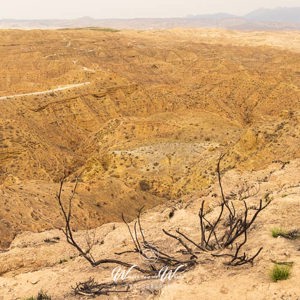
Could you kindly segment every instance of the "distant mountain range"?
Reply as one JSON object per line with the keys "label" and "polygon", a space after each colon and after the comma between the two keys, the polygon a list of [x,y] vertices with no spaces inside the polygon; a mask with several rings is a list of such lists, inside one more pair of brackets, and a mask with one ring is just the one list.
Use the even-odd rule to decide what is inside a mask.
{"label": "distant mountain range", "polygon": [[100,27],[105,27],[119,29],[161,29],[181,27],[184,28],[210,27],[243,30],[300,30],[300,7],[287,8],[286,7],[273,9],[259,9],[251,12],[243,16],[238,16],[224,13],[200,15],[192,15],[182,18],[147,18],[125,19],[95,19],[88,17],[70,20],[61,20],[57,19],[45,20],[26,20],[4,19],[0,20],[0,28],[31,29],[35,28],[39,29],[62,28]]}
{"label": "distant mountain range", "polygon": [[296,7],[292,8],[287,8],[265,9],[259,9],[249,13],[249,14],[245,15],[244,18],[251,21],[262,22],[269,22],[290,23],[300,23],[300,7]]}

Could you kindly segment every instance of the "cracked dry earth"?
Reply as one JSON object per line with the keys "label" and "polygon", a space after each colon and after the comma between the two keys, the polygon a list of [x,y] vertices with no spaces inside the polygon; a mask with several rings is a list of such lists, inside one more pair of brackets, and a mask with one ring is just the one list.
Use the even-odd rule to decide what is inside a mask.
{"label": "cracked dry earth", "polygon": [[[122,212],[131,221],[135,219],[139,208],[146,206],[142,219],[148,238],[163,249],[170,245],[175,253],[180,247],[162,233],[162,227],[171,231],[179,228],[199,238],[197,213],[204,198],[213,218],[220,193],[217,186],[216,164],[221,152],[226,154],[221,166],[226,194],[234,198],[242,184],[260,183],[259,194],[248,199],[249,203],[255,203],[266,193],[271,193],[273,200],[269,207],[260,214],[248,236],[247,250],[251,253],[263,246],[263,251],[251,267],[228,268],[223,265],[224,259],[204,255],[196,267],[167,284],[143,282],[135,285],[130,293],[112,294],[108,298],[217,299],[267,299],[299,299],[299,240],[274,239],[271,235],[271,228],[299,229],[300,128],[299,61],[300,42],[299,32],[245,32],[218,30],[180,30],[107,32],[102,30],[79,29],[75,30],[0,30],[0,133],[0,299],[24,299],[35,296],[41,288],[55,299],[74,299],[71,286],[90,277],[98,281],[109,280],[113,266],[93,268],[66,243],[60,229],[64,224],[55,197],[60,177],[66,176],[65,193],[69,193],[74,185],[74,180],[80,173],[80,180],[73,206],[73,227],[79,240],[84,244],[87,229],[95,229],[97,244],[93,251],[96,258],[114,257],[114,252],[128,250],[132,246],[129,235],[121,219]],[[274,261],[293,261],[291,279],[273,284],[269,276]],[[141,259],[129,253],[124,259],[133,264]],[[74,89],[56,89],[64,86],[76,86]],[[2,98],[21,94],[29,94],[19,97]],[[30,94],[52,90],[46,94]],[[77,86],[86,82],[91,84]]]}

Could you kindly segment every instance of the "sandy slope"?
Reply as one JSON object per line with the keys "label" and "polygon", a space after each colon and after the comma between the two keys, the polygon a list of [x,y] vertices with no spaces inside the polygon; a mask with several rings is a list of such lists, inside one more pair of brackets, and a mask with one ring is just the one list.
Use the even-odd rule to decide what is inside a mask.
{"label": "sandy slope", "polygon": [[[109,299],[209,299],[299,299],[300,289],[298,284],[300,277],[300,244],[299,240],[292,241],[281,238],[275,239],[271,237],[271,229],[275,227],[282,227],[288,229],[294,229],[300,226],[300,189],[299,174],[300,160],[291,161],[283,170],[278,164],[273,164],[267,169],[258,172],[244,173],[233,171],[226,173],[223,180],[226,193],[239,190],[242,176],[248,183],[262,181],[259,194],[247,200],[249,204],[255,203],[267,192],[271,192],[273,200],[269,207],[259,215],[255,226],[249,235],[249,241],[245,249],[252,253],[261,246],[265,248],[253,266],[233,267],[226,267],[221,263],[225,260],[205,255],[200,259],[200,263],[192,270],[178,277],[167,284],[162,284],[157,280],[138,283],[131,288],[130,293],[108,296]],[[0,283],[1,299],[20,299],[36,294],[41,288],[55,299],[75,299],[71,289],[78,282],[93,277],[99,281],[110,281],[113,265],[93,268],[71,248],[66,243],[61,232],[55,230],[37,234],[25,233],[18,236],[12,244],[8,252],[0,254],[1,276]],[[185,232],[197,238],[198,234],[198,224],[197,211],[202,199],[210,200],[210,206],[214,207],[212,195],[219,192],[216,184],[206,195],[200,198],[184,199],[159,206],[148,211],[142,217],[146,235],[151,242],[165,250],[170,249],[176,252],[180,247],[162,234],[161,229],[174,230],[179,227]],[[120,223],[104,225],[96,229],[95,234],[97,244],[93,251],[95,257],[100,258],[114,257],[114,252],[128,250],[132,245],[125,225]],[[291,278],[285,281],[275,283],[270,280],[269,273],[273,265],[272,260],[294,262]],[[123,259],[128,262],[140,264],[141,260],[138,255],[128,254]],[[87,233],[77,232],[76,236],[82,244]],[[60,237],[60,241],[51,243],[44,241],[55,237]],[[174,216],[170,219],[169,214],[173,207],[175,211]]]}
{"label": "sandy slope", "polygon": [[[299,57],[299,32],[244,32],[217,30],[179,30],[106,32],[95,30],[38,30],[28,31],[0,30],[0,96],[32,93],[49,90],[53,87],[81,82],[90,82],[90,84],[49,93],[24,96],[0,101],[0,207],[0,235],[0,247],[6,248],[17,233],[24,230],[39,231],[57,227],[57,209],[51,200],[55,191],[55,183],[66,173],[71,180],[81,172],[84,183],[75,208],[79,228],[96,227],[104,223],[120,220],[120,208],[130,207],[130,218],[136,208],[143,203],[151,206],[187,195],[198,194],[211,185],[215,178],[215,162],[220,152],[230,152],[225,167],[249,171],[267,167],[274,160],[288,161],[299,157],[300,130]],[[146,184],[146,191],[141,189],[141,182]]]}

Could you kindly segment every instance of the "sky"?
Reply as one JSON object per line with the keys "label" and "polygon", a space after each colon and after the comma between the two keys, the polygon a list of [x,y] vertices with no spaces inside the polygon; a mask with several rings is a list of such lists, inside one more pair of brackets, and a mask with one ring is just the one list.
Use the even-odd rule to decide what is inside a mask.
{"label": "sky", "polygon": [[260,8],[291,7],[300,6],[300,0],[149,0],[145,1],[141,0],[0,0],[0,19],[6,18],[21,19],[69,19],[87,16],[95,18],[132,18],[155,17],[182,17],[190,15],[213,13],[222,12],[242,15],[256,9]]}

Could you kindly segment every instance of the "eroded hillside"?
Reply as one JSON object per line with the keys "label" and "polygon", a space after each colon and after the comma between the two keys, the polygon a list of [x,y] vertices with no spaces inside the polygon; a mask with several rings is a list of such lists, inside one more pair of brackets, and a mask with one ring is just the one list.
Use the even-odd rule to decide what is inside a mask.
{"label": "eroded hillside", "polygon": [[[228,170],[234,167],[243,171],[263,169],[274,161],[281,165],[299,157],[300,132],[299,57],[298,33],[272,34],[247,35],[236,32],[183,30],[138,32],[107,32],[99,30],[15,31],[0,31],[0,182],[0,219],[1,247],[7,247],[17,233],[25,230],[40,231],[62,225],[54,198],[59,180],[65,174],[71,182],[80,173],[82,182],[76,200],[75,218],[79,228],[97,226],[110,221],[118,221],[124,209],[130,217],[136,216],[136,209],[144,205],[151,207],[169,200],[200,195],[215,182],[215,164],[221,152],[227,153],[223,166]],[[49,90],[45,94],[6,98],[2,97]],[[51,90],[77,83],[90,83],[78,87],[55,91]],[[71,189],[71,183],[65,187]]]}

